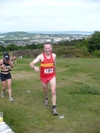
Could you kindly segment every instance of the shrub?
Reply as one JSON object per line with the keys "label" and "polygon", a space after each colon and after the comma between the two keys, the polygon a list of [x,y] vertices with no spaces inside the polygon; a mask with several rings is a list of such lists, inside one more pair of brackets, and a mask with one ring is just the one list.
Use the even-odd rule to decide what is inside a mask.
{"label": "shrub", "polygon": [[96,50],[93,52],[93,56],[98,57],[100,57],[100,50]]}

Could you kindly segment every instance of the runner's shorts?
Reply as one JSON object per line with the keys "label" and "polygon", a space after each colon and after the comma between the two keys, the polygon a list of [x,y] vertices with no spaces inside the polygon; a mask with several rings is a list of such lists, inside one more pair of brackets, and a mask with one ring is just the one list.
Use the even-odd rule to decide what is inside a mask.
{"label": "runner's shorts", "polygon": [[50,82],[51,78],[52,80],[55,75],[53,75],[51,76],[40,77],[40,80],[46,84],[49,82]]}
{"label": "runner's shorts", "polygon": [[12,77],[10,72],[7,74],[2,74],[1,72],[1,81],[6,81],[7,79],[11,79]]}

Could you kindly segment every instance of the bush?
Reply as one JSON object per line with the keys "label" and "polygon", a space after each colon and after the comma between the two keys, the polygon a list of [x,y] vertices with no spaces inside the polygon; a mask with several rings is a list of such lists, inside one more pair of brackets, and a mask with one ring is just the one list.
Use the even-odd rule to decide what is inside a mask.
{"label": "bush", "polygon": [[20,56],[27,57],[35,57],[41,53],[41,50],[37,49],[35,50],[18,50],[13,52],[13,56],[14,55],[18,57]]}
{"label": "bush", "polygon": [[96,50],[93,52],[93,56],[98,57],[100,57],[100,50]]}
{"label": "bush", "polygon": [[91,57],[91,55],[88,51],[87,49],[82,47],[83,48],[76,48],[73,46],[58,46],[60,47],[56,47],[54,50],[54,52],[58,55],[56,56],[67,57]]}

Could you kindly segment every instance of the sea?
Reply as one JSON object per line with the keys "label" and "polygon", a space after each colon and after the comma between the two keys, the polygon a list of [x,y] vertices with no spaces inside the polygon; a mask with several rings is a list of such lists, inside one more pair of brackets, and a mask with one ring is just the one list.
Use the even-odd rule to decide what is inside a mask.
{"label": "sea", "polygon": [[32,31],[30,32],[29,30],[29,33],[33,33],[42,34],[85,34],[90,35],[94,33],[96,31]]}

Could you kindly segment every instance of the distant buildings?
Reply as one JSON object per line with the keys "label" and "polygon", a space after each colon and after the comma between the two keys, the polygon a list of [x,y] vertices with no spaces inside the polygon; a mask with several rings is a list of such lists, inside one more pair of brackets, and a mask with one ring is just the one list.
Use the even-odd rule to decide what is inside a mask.
{"label": "distant buildings", "polygon": [[27,45],[34,44],[38,44],[43,43],[48,41],[49,42],[55,43],[57,44],[59,42],[64,41],[68,41],[66,40],[70,41],[73,40],[77,39],[76,40],[85,38],[85,39],[89,37],[91,35],[83,34],[34,34],[28,33],[27,35],[25,31],[25,35],[20,32],[18,33],[13,35],[9,33],[10,34],[0,35],[0,45],[2,45],[6,46],[10,44],[14,44],[18,46],[25,46],[27,43]]}

